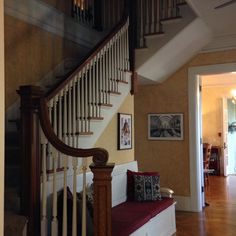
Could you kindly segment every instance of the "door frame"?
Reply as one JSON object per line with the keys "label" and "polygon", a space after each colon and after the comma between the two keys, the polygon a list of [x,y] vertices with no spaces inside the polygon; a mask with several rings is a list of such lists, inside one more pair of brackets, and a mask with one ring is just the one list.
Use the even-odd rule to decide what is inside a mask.
{"label": "door frame", "polygon": [[204,75],[216,74],[225,73],[236,71],[236,63],[225,63],[227,64],[206,65],[208,66],[190,67],[188,70],[188,97],[189,119],[189,149],[190,171],[190,199],[191,211],[198,212],[202,211],[202,205],[203,207],[202,198],[202,186],[201,175],[203,168],[200,159],[200,152],[201,154],[200,145],[200,128],[201,130],[199,119],[201,119],[199,111],[200,107],[199,96],[199,85],[200,77]]}

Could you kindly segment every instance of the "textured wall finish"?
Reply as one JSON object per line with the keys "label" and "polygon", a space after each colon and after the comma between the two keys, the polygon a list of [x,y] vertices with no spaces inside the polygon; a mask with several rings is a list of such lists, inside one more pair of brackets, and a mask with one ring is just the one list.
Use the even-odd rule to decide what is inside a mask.
{"label": "textured wall finish", "polygon": [[117,135],[118,137],[117,129],[118,125],[117,120],[117,113],[114,114],[114,116],[99,139],[94,146],[98,147],[102,147],[108,150],[109,154],[109,162],[113,162],[117,164],[119,164],[129,162],[134,160],[134,97],[130,95],[129,94],[119,109],[118,112],[123,113],[132,114],[133,129],[132,140],[132,149],[126,150],[117,150]]}
{"label": "textured wall finish", "polygon": [[[204,53],[196,56],[181,68],[166,81],[160,84],[144,86],[140,86],[139,91],[135,96],[135,157],[139,164],[140,169],[147,170],[155,170],[160,172],[161,176],[161,185],[170,187],[174,189],[176,195],[183,196],[190,196],[189,151],[189,139],[188,116],[188,69],[189,67],[236,62],[236,50],[230,50],[228,51],[224,51],[212,53]],[[184,114],[184,141],[149,141],[147,138],[147,113],[165,113],[167,112],[180,112]]]}

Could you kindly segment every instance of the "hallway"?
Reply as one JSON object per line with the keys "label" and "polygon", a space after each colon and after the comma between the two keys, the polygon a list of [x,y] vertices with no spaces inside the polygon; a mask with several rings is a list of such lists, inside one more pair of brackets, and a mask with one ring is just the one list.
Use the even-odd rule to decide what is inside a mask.
{"label": "hallway", "polygon": [[206,187],[205,192],[206,200],[211,206],[206,207],[203,212],[199,213],[180,212],[176,212],[176,222],[177,232],[174,236],[236,236],[236,175],[231,175],[226,178],[221,176],[210,176],[210,185]]}

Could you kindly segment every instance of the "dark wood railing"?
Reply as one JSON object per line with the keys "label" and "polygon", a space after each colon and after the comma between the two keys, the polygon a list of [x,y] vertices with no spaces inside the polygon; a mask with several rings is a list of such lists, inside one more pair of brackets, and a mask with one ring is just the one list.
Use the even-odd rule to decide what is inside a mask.
{"label": "dark wood railing", "polygon": [[[39,121],[46,137],[54,147],[62,153],[74,157],[85,157],[93,156],[93,163],[89,166],[94,175],[94,236],[111,235],[111,208],[111,173],[115,164],[107,164],[108,158],[108,153],[105,149],[99,148],[83,149],[79,149],[71,147],[62,142],[55,134],[50,122],[48,114],[48,108],[44,97],[40,87],[32,86],[22,86],[18,92],[21,97],[21,115],[22,149],[24,160],[24,164],[22,167],[22,178],[23,176],[21,203],[21,213],[29,218],[28,227],[28,236],[40,236],[40,189],[41,161],[40,154],[39,131]],[[100,193],[105,198],[99,198]]]}
{"label": "dark wood railing", "polygon": [[[93,157],[93,163],[89,166],[94,176],[94,236],[111,236],[111,174],[114,164],[107,164],[108,156],[107,151],[101,148],[83,149],[79,148],[75,148],[64,143],[56,134],[49,115],[49,111],[47,102],[65,86],[69,84],[85,65],[89,64],[96,54],[116,35],[127,22],[127,10],[123,15],[122,20],[112,31],[93,51],[74,73],[53,90],[46,94],[37,86],[21,86],[18,92],[21,98],[21,116],[22,148],[23,159],[22,170],[22,180],[21,213],[29,218],[28,227],[28,236],[47,235],[47,220],[45,220],[42,235],[42,220],[40,225],[40,205],[41,199],[47,196],[41,196],[40,185],[42,179],[45,179],[45,174],[41,172],[43,166],[46,162],[42,163],[41,154],[45,151],[45,147],[41,146],[40,141],[40,126],[48,142],[57,150],[61,153],[76,158],[82,158]],[[120,17],[112,19],[109,15],[108,21],[101,19],[103,29],[106,24],[110,27]],[[121,65],[128,65],[128,61],[118,65],[119,65],[117,74],[122,69]],[[118,43],[124,42],[127,36],[123,36]],[[107,11],[110,3],[103,10]],[[57,226],[57,222],[52,228]],[[126,53],[120,53],[124,56]],[[122,1],[115,1],[120,3]],[[103,198],[100,197],[102,194]]]}

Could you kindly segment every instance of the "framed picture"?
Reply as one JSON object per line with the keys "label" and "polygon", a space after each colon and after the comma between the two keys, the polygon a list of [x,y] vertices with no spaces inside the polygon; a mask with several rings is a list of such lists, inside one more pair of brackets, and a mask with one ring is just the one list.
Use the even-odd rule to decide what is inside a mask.
{"label": "framed picture", "polygon": [[129,114],[118,113],[118,150],[120,150],[131,149],[132,147],[132,116],[133,115]]}
{"label": "framed picture", "polygon": [[166,114],[148,114],[148,139],[153,140],[183,140],[183,114],[179,113],[168,113]]}

